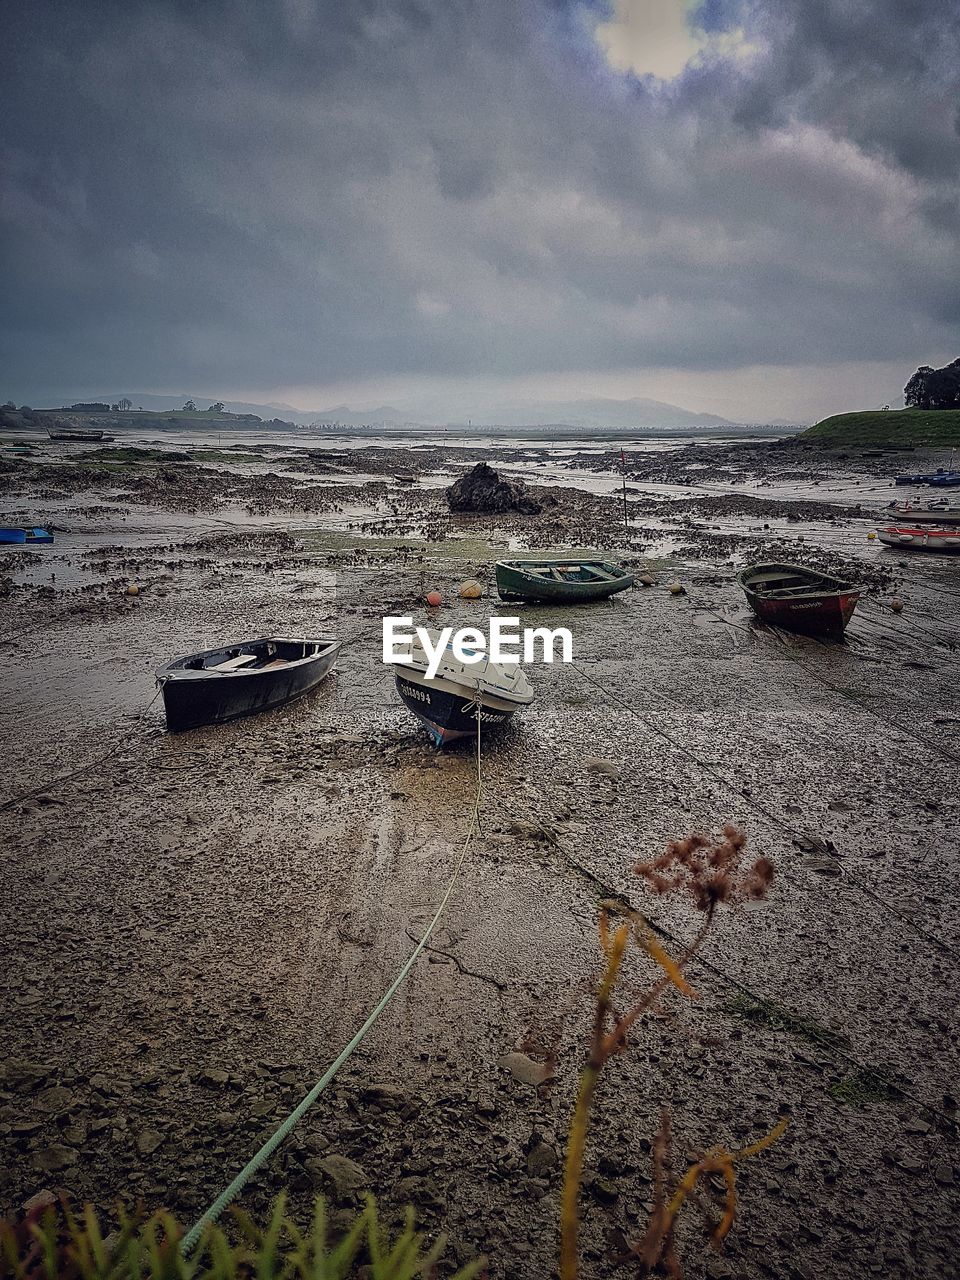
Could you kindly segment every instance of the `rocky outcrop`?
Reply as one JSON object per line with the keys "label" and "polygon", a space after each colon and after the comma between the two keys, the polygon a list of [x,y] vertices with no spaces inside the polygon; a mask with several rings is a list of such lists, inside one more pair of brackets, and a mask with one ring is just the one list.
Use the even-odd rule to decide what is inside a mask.
{"label": "rocky outcrop", "polygon": [[533,515],[539,514],[543,508],[530,494],[522,481],[513,482],[501,479],[497,471],[486,463],[480,462],[447,489],[446,494],[450,510],[456,512],[483,512],[488,513],[511,512]]}

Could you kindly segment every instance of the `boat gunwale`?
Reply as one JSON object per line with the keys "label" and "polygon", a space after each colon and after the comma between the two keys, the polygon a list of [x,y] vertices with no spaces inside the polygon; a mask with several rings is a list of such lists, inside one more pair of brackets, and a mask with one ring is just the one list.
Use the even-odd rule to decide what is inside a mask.
{"label": "boat gunwale", "polygon": [[749,573],[763,570],[783,569],[795,573],[799,572],[818,576],[822,580],[838,584],[830,589],[817,589],[814,585],[802,596],[797,596],[792,599],[834,599],[841,596],[862,595],[864,590],[863,585],[838,578],[834,575],[816,570],[808,569],[804,566],[792,565],[780,562],[764,562],[758,565],[747,567],[737,574],[736,581],[748,596],[754,597],[761,601],[774,601],[792,603],[791,599],[775,592],[764,594],[758,591],[746,580]]}
{"label": "boat gunwale", "polygon": [[227,678],[239,676],[252,676],[277,675],[280,668],[241,668],[227,671],[211,668],[187,669],[179,665],[193,659],[225,650],[274,642],[300,644],[316,644],[322,646],[315,653],[285,662],[284,666],[287,670],[317,661],[333,652],[335,655],[342,647],[342,642],[332,637],[288,637],[272,636],[221,645],[173,658],[167,663],[156,669],[155,675],[158,682],[167,683],[173,680],[192,680],[208,678]]}

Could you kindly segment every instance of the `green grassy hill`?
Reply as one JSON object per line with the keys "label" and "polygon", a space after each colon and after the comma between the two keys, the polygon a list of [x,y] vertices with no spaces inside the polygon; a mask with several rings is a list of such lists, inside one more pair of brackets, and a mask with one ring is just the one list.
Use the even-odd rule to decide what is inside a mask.
{"label": "green grassy hill", "polygon": [[960,446],[960,410],[905,410],[867,411],[834,415],[814,425],[798,436],[798,440],[813,441],[827,445],[856,445],[877,446],[901,444],[941,446]]}

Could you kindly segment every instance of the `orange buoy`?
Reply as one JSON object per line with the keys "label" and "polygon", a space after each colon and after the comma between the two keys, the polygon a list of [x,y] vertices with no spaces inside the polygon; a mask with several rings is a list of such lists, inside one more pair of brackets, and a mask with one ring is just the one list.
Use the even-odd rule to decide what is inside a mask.
{"label": "orange buoy", "polygon": [[432,607],[438,607],[442,602],[442,597],[439,591],[435,590],[432,590],[425,595],[425,600],[428,605]]}

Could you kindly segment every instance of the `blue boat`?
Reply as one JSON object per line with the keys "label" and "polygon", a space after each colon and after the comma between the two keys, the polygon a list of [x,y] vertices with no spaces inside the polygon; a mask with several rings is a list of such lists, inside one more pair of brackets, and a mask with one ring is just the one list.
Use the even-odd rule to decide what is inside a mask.
{"label": "blue boat", "polygon": [[933,473],[906,475],[900,475],[895,478],[895,484],[900,485],[916,484],[940,487],[951,487],[960,485],[960,472],[939,468]]}
{"label": "blue boat", "polygon": [[54,542],[54,535],[45,529],[38,527],[19,528],[11,527],[0,528],[0,543],[17,544],[48,544]]}

